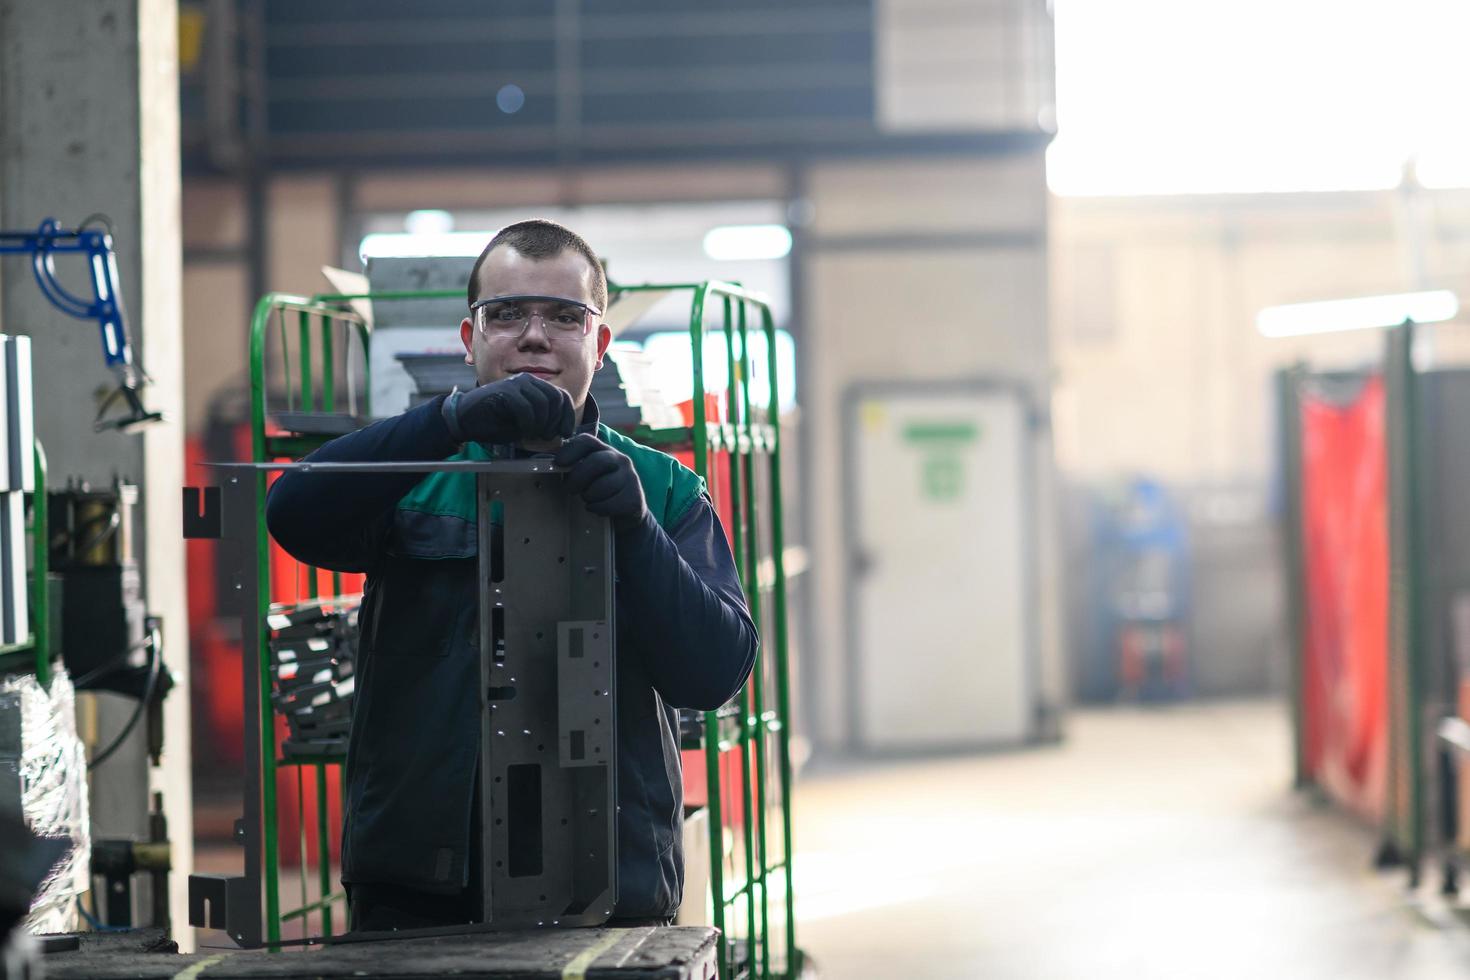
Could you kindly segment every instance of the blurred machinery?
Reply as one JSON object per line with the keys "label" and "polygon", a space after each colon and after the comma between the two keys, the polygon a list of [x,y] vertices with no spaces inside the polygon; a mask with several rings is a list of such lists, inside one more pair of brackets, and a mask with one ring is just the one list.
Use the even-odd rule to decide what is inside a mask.
{"label": "blurred machinery", "polygon": [[161,702],[174,683],[163,663],[161,622],[147,614],[133,538],[133,511],[138,499],[138,487],[118,480],[108,489],[95,489],[81,482],[48,493],[50,571],[59,581],[61,611],[59,636],[63,659],[77,689],[107,691],[139,699],[135,718],[108,748],[94,756],[92,766],[101,765],[141,720],[146,723],[148,751],[156,766],[163,744]]}
{"label": "blurred machinery", "polygon": [[[26,699],[63,705],[66,719],[48,739],[65,746],[76,740],[71,691],[104,692],[136,701],[126,722],[85,760],[78,742],[74,759],[57,756],[40,763],[57,769],[54,777],[84,786],[85,771],[104,765],[142,725],[149,758],[158,766],[163,745],[162,703],[175,681],[164,664],[162,624],[147,613],[133,533],[138,487],[117,478],[105,489],[70,479],[60,490],[45,487],[43,456],[34,441],[29,337],[4,338],[5,364],[1,384],[8,403],[0,429],[0,551],[5,552],[0,582],[0,628],[7,662],[5,683],[17,689],[18,699],[3,704],[18,713],[15,763],[24,768],[26,748],[36,742],[37,708],[25,714]],[[161,417],[147,410],[140,397],[148,378],[135,358],[128,331],[110,232],[93,227],[107,219],[92,215],[73,231],[48,218],[33,232],[0,232],[0,254],[28,255],[36,284],[51,305],[69,316],[98,322],[104,362],[117,381],[117,388],[101,402],[93,425],[96,430],[132,431]],[[88,914],[96,926],[133,926],[133,880],[138,873],[150,876],[152,925],[168,927],[167,880],[170,850],[160,794],[154,794],[147,840],[88,840],[85,790],[65,804],[74,810],[76,850],[83,857],[75,891],[84,891],[88,853],[91,873],[104,883],[105,909]],[[80,257],[92,290],[89,300],[72,294],[59,282],[55,262],[56,255]],[[29,497],[34,556],[26,573],[22,497]],[[45,923],[49,932],[67,929],[73,914],[70,898],[58,917]],[[59,653],[65,672],[53,671],[52,658]],[[40,811],[25,813],[34,826]]]}
{"label": "blurred machinery", "polygon": [[1073,670],[1076,698],[1087,703],[1178,698],[1193,691],[1190,646],[1192,569],[1188,529],[1182,508],[1172,493],[1156,480],[1142,476],[1105,486],[1078,486],[1069,493],[1072,551],[1067,563],[1076,661]]}
{"label": "blurred machinery", "polygon": [[[63,228],[53,217],[43,220],[36,231],[0,231],[0,254],[29,255],[37,287],[55,308],[75,318],[96,320],[99,326],[105,364],[118,380],[117,390],[101,404],[93,426],[98,430],[109,429],[127,430],[161,419],[160,414],[145,409],[140,394],[148,379],[140,362],[136,361],[127,326],[110,231],[93,230],[93,223],[108,224],[105,216],[91,215],[74,230]],[[84,259],[93,295],[90,300],[73,295],[57,279],[54,259],[55,255],[78,255]],[[106,414],[113,403],[119,400],[123,402],[123,413],[110,417]]]}
{"label": "blurred machinery", "polygon": [[1110,607],[1115,618],[1116,670],[1119,698],[1127,700],[1156,700],[1182,697],[1188,693],[1187,629],[1188,561],[1184,522],[1161,483],[1138,477],[1129,484],[1123,497],[1114,508],[1109,563]]}
{"label": "blurred machinery", "polygon": [[[138,487],[116,480],[111,488],[95,489],[81,482],[48,493],[50,572],[61,611],[56,635],[65,667],[77,692],[107,692],[137,701],[126,721],[104,746],[94,747],[88,770],[106,764],[142,724],[147,755],[152,765],[158,766],[164,746],[163,703],[175,682],[164,661],[161,620],[147,613],[134,545],[133,510],[138,498]],[[161,794],[153,793],[146,840],[93,839],[90,871],[102,884],[103,902],[90,913],[97,926],[126,927],[134,926],[133,875],[145,874],[150,880],[149,925],[167,929],[169,922],[167,881],[171,860]]]}

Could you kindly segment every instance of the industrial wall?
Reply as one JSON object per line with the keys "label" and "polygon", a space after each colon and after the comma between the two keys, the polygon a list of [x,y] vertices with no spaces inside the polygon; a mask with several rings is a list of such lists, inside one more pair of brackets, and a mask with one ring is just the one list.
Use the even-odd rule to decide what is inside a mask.
{"label": "industrial wall", "polygon": [[[1384,337],[1376,330],[1268,340],[1255,330],[1255,314],[1270,305],[1432,288],[1470,289],[1470,194],[1412,188],[1378,192],[1116,198],[1055,198],[1051,207],[1051,310],[1056,373],[1053,401],[1057,462],[1075,496],[1141,473],[1164,481],[1186,505],[1193,558],[1193,643],[1199,693],[1236,695],[1283,689],[1286,678],[1277,546],[1274,370],[1303,359],[1323,368],[1360,367],[1381,358]],[[1462,324],[1424,330],[1424,355],[1442,360],[1463,358],[1468,332]],[[1085,561],[1082,525],[1073,521],[1067,546],[1069,569]],[[1077,587],[1070,603],[1074,629],[1083,627]]]}
{"label": "industrial wall", "polygon": [[1268,480],[1273,466],[1271,375],[1276,368],[1305,358],[1322,365],[1350,365],[1378,358],[1383,338],[1375,331],[1268,340],[1255,330],[1255,313],[1270,305],[1432,288],[1470,289],[1470,197],[1464,191],[1422,191],[1407,205],[1402,191],[1144,198],[1057,198],[1052,209],[1052,309],[1057,373],[1054,405],[1058,463],[1070,476],[1095,477],[1143,469],[1175,482],[1193,484]]}

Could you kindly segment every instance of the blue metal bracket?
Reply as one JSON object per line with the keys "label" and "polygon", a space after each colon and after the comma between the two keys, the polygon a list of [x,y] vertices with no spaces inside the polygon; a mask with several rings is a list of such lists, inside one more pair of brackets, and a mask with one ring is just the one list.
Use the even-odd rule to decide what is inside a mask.
{"label": "blue metal bracket", "polygon": [[[116,429],[125,430],[161,419],[161,414],[145,410],[138,392],[150,380],[135,358],[126,324],[124,306],[119,287],[119,277],[111,235],[107,231],[88,227],[71,230],[60,227],[55,219],[46,218],[34,232],[0,231],[0,254],[29,254],[36,284],[50,303],[64,313],[75,318],[96,320],[99,326],[105,364],[118,379],[119,388],[105,400],[94,423],[94,430]],[[83,256],[90,278],[92,298],[88,300],[70,293],[56,278],[54,255],[73,254]],[[120,397],[127,408],[122,416],[104,418],[107,408]]]}

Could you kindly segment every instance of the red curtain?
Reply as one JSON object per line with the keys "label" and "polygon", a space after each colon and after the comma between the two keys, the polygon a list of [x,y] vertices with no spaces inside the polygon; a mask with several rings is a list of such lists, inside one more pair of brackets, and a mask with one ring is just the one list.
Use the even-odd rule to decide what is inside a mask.
{"label": "red curtain", "polygon": [[1305,629],[1302,674],[1304,745],[1307,774],[1337,800],[1376,823],[1384,816],[1388,752],[1388,556],[1385,415],[1385,392],[1382,377],[1374,377],[1351,403],[1330,402],[1306,392],[1301,396],[1303,545],[1305,574]]}

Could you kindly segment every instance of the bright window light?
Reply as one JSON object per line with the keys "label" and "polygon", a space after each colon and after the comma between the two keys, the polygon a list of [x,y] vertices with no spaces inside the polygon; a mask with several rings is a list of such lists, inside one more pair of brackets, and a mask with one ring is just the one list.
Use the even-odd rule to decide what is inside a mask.
{"label": "bright window light", "polygon": [[732,225],[713,228],[705,236],[703,242],[704,251],[709,258],[722,261],[743,261],[776,259],[784,257],[790,252],[792,240],[789,230],[783,225]]}
{"label": "bright window light", "polygon": [[365,259],[377,257],[477,256],[494,235],[495,230],[486,231],[403,233],[375,233],[364,236],[359,247],[360,258]]}
{"label": "bright window light", "polygon": [[[655,381],[666,398],[673,404],[693,397],[691,344],[688,331],[657,331],[643,339],[643,349],[653,360]],[[704,381],[706,392],[722,392],[728,387],[728,364],[725,340],[722,329],[704,335],[703,353]],[[789,331],[776,330],[777,379],[782,412],[791,409],[796,403],[795,345]],[[768,404],[770,392],[767,348],[764,333],[750,333],[751,362],[750,396],[754,404],[763,408]],[[741,357],[739,335],[734,338],[735,357]]]}
{"label": "bright window light", "polygon": [[1427,186],[1470,185],[1470,127],[1464,123],[1464,39],[1470,35],[1470,4],[1459,0],[1146,0],[1055,0],[1057,136],[1048,153],[1048,184],[1061,195],[1128,195],[1190,193],[1367,190],[1396,186],[1406,161],[1414,157]]}
{"label": "bright window light", "polygon": [[1257,329],[1264,337],[1277,338],[1352,330],[1393,327],[1405,322],[1432,323],[1453,319],[1458,314],[1458,302],[1454,292],[1438,290],[1276,306],[1261,310],[1256,318]]}
{"label": "bright window light", "polygon": [[450,212],[438,209],[413,210],[405,217],[404,224],[405,230],[412,234],[439,234],[451,232],[454,226],[454,218]]}

